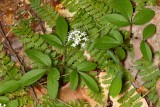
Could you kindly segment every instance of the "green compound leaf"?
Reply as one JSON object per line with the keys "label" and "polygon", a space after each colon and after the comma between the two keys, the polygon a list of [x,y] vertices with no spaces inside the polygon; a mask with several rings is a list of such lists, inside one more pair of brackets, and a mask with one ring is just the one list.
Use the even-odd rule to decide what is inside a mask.
{"label": "green compound leaf", "polygon": [[156,26],[154,24],[150,24],[144,28],[143,33],[143,39],[144,41],[151,37],[155,34],[156,30]]}
{"label": "green compound leaf", "polygon": [[59,85],[59,82],[58,82],[60,78],[60,73],[56,68],[52,68],[51,71],[49,71],[47,79],[47,87],[48,95],[53,99],[55,99],[57,97]]}
{"label": "green compound leaf", "polygon": [[145,8],[143,9],[136,14],[133,20],[133,24],[138,25],[142,25],[148,22],[155,16],[155,12],[152,10],[148,8]]}
{"label": "green compound leaf", "polygon": [[40,36],[48,43],[56,48],[61,49],[63,48],[63,46],[61,41],[56,35],[50,34],[44,34]]}
{"label": "green compound leaf", "polygon": [[47,70],[45,69],[36,69],[34,70],[28,71],[27,73],[22,76],[22,77],[19,81],[22,87],[30,85],[34,83],[38,80],[45,74]]}
{"label": "green compound leaf", "polygon": [[78,72],[86,84],[93,92],[98,93],[99,91],[99,89],[98,85],[94,79],[87,74],[82,72]]}
{"label": "green compound leaf", "polygon": [[118,14],[107,14],[104,18],[112,24],[113,24],[120,27],[129,26],[130,24],[128,20],[123,16]]}
{"label": "green compound leaf", "polygon": [[116,39],[112,37],[108,36],[103,36],[105,37],[102,37],[96,40],[95,45],[94,46],[99,49],[109,49],[114,48],[122,44],[121,41],[119,41]]}
{"label": "green compound leaf", "polygon": [[7,107],[19,107],[19,103],[17,99],[15,100],[10,101],[7,105]]}
{"label": "green compound leaf", "polygon": [[65,43],[67,37],[68,29],[68,25],[66,21],[63,17],[59,16],[56,21],[56,32],[63,43]]}
{"label": "green compound leaf", "polygon": [[77,72],[75,71],[71,71],[70,76],[70,86],[71,90],[75,90],[77,88],[78,84],[79,77]]}
{"label": "green compound leaf", "polygon": [[131,0],[113,0],[113,2],[115,6],[115,7],[123,16],[129,20],[131,19],[133,12],[133,7],[130,1]]}
{"label": "green compound leaf", "polygon": [[51,61],[50,57],[46,54],[44,54],[41,52],[36,50],[30,49],[29,49],[25,51],[28,56],[35,61],[36,61],[46,66],[50,67],[51,65]]}
{"label": "green compound leaf", "polygon": [[143,56],[146,60],[151,61],[152,61],[152,52],[149,46],[146,42],[142,41],[140,45],[140,49]]}
{"label": "green compound leaf", "polygon": [[88,62],[90,61],[86,62],[85,62],[78,65],[77,68],[78,71],[89,71],[94,70],[97,66],[98,65],[92,62]]}
{"label": "green compound leaf", "polygon": [[8,81],[4,83],[0,86],[0,95],[3,94],[10,92],[12,92],[18,89],[20,86],[19,82],[14,80],[9,80],[11,81]]}
{"label": "green compound leaf", "polygon": [[113,97],[114,97],[118,96],[121,90],[122,86],[122,79],[123,73],[119,71],[113,80],[112,79],[111,86],[109,88],[109,94]]}

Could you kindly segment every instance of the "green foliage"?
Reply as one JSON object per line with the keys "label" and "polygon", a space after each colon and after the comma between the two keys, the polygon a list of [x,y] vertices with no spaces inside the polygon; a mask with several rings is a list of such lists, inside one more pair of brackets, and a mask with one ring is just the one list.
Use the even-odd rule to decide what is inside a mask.
{"label": "green foliage", "polygon": [[[28,20],[22,20],[24,21],[20,21],[17,25],[18,26],[14,26],[13,29],[14,34],[19,37],[20,41],[24,44],[24,48],[27,49],[33,48],[34,46],[34,49],[38,49],[43,51],[47,48],[47,44],[45,43],[44,42],[42,38],[40,38],[39,34],[35,34],[35,33],[32,29],[29,23],[31,22]],[[43,47],[43,48],[40,47],[44,46]]]}
{"label": "green foliage", "polygon": [[29,90],[27,88],[25,89],[20,89],[16,91],[11,93],[7,93],[6,96],[11,100],[17,99],[19,103],[19,105],[20,107],[23,106],[29,106],[33,105],[34,102],[32,97],[28,94]]}
{"label": "green foliage", "polygon": [[46,66],[50,67],[51,65],[51,60],[49,56],[45,54],[42,53],[42,52],[35,50],[34,50],[29,49],[25,51],[26,53],[29,57],[37,62],[38,62]]}
{"label": "green foliage", "polygon": [[[114,4],[114,8],[115,6],[119,12],[127,19],[128,19],[129,22],[131,18],[133,13],[133,8],[131,2],[128,0],[113,0]],[[117,18],[118,18],[118,17],[117,16]]]}
{"label": "green foliage", "polygon": [[[138,12],[133,18],[133,20],[130,19],[132,19],[133,9],[132,5],[129,0],[116,0],[114,4],[116,9],[121,13],[119,14],[109,14],[106,16],[106,20],[115,25],[120,26],[128,26],[128,25],[132,26],[132,24],[138,25],[142,25],[148,22],[154,17],[155,13],[154,11],[148,8],[145,8]],[[145,29],[144,33],[145,35],[142,36],[146,37],[143,39],[145,40],[141,42],[140,47],[142,53],[144,58],[148,60],[148,61],[152,61],[152,53],[151,49],[147,43],[145,41],[148,37],[153,35],[155,31],[155,27],[150,28],[152,29],[151,34],[147,35],[146,35],[146,30],[149,28]],[[122,77],[117,78],[115,77],[112,82],[110,92],[113,97],[117,96],[119,93],[121,89],[120,87],[122,87],[122,81],[121,79]],[[115,62],[119,62],[118,61],[116,57],[112,52],[108,51]],[[119,88],[116,90],[112,90],[116,87],[118,87]],[[129,4],[125,6],[124,5],[124,4]],[[118,17],[118,19],[115,18]],[[103,40],[106,41],[108,40]],[[107,48],[107,43],[106,46]],[[103,42],[102,40],[101,42]],[[127,106],[126,104],[125,106]],[[120,15],[121,14],[123,15]],[[117,85],[118,83],[118,86]]]}
{"label": "green foliage", "polygon": [[156,31],[156,26],[154,24],[150,24],[146,26],[143,31],[143,40],[146,40],[154,35]]}
{"label": "green foliage", "polygon": [[71,71],[70,76],[70,88],[73,90],[77,88],[78,84],[79,76],[77,72],[75,71]]}
{"label": "green foliage", "polygon": [[[112,8],[106,3],[102,2],[104,1],[92,0],[82,0],[78,2],[77,2],[76,6],[74,4],[74,7],[77,7],[79,11],[77,11],[74,17],[74,19],[70,24],[72,28],[76,28],[79,29],[79,28],[85,31],[87,31],[88,36],[89,35],[92,35],[92,39],[95,39],[100,35],[95,33],[98,32],[102,32],[104,31],[106,33],[111,27],[112,29],[112,25],[109,25],[109,23],[103,20],[103,17],[107,12],[110,13],[112,12]],[[102,28],[106,30],[101,31],[102,30],[98,31],[103,27],[105,28]],[[91,23],[94,21],[96,23]]]}
{"label": "green foliage", "polygon": [[99,88],[95,80],[91,77],[85,73],[81,72],[79,72],[80,75],[86,84],[93,92],[98,93],[99,92]]}
{"label": "green foliage", "polygon": [[91,62],[88,61],[88,62],[81,63],[81,64],[77,66],[77,70],[80,71],[91,71],[95,69],[97,65],[95,63]]}
{"label": "green foliage", "polygon": [[115,62],[119,64],[120,64],[120,61],[117,55],[115,55],[112,51],[108,50],[107,49],[107,53],[110,55],[114,62]]}
{"label": "green foliage", "polygon": [[19,107],[18,102],[18,100],[14,100],[10,101],[7,105],[7,107]]}
{"label": "green foliage", "polygon": [[14,80],[9,80],[11,81],[8,81],[2,84],[0,90],[0,95],[10,92],[17,90],[20,86],[19,82]]}
{"label": "green foliage", "polygon": [[46,73],[46,69],[34,69],[36,70],[27,71],[29,72],[25,73],[19,81],[21,86],[24,87],[24,86],[28,86],[34,83],[38,80]]}
{"label": "green foliage", "polygon": [[74,12],[77,11],[78,7],[77,9],[77,6],[74,6],[78,4],[79,0],[78,1],[77,3],[77,0],[63,0],[62,4],[63,2],[63,6],[67,7],[68,8],[70,12]]}
{"label": "green foliage", "polygon": [[[1,92],[5,93],[7,94],[2,94],[4,95],[0,97],[0,102],[3,103],[7,104],[10,100],[17,99],[18,101],[19,106],[31,106],[29,105],[33,104],[33,99],[26,93],[28,93],[27,89],[26,89],[17,90],[19,86],[20,87],[18,80],[20,80],[21,76],[20,70],[18,66],[16,66],[14,62],[10,59],[11,58],[7,56],[6,51],[5,53],[2,47],[4,47],[0,44],[1,49],[0,50],[0,71],[3,71],[2,75],[0,76],[1,78],[0,84],[1,86],[0,88]],[[18,91],[15,91],[16,90]]]}
{"label": "green foliage", "polygon": [[148,62],[148,61],[144,59],[139,59],[141,60],[136,61],[136,63],[135,67],[138,71],[139,69],[138,76],[141,76],[142,77],[142,81],[144,82],[143,86],[147,89],[149,90],[146,95],[148,100],[152,101],[152,103],[156,105],[157,104],[159,103],[159,99],[157,94],[156,85],[156,84],[159,79],[160,75],[160,71],[157,66],[152,63],[154,62]]}
{"label": "green foliage", "polygon": [[148,8],[145,8],[143,9],[137,13],[133,19],[133,24],[137,25],[141,25],[147,23],[148,22],[154,17],[155,13],[154,11]]}
{"label": "green foliage", "polygon": [[106,96],[104,92],[104,90],[107,90],[105,89],[101,87],[100,86],[100,90],[99,93],[95,93],[92,91],[88,91],[87,93],[92,100],[96,101],[96,103],[102,106],[106,105],[106,97],[105,99]]}
{"label": "green foliage", "polygon": [[47,26],[48,24],[51,28],[54,27],[56,22],[55,21],[57,17],[58,16],[56,12],[54,12],[54,8],[49,4],[43,4],[42,6],[41,1],[42,0],[29,0],[33,9],[35,10],[38,15],[39,16],[40,16],[43,21],[47,22]]}
{"label": "green foliage", "polygon": [[122,44],[121,41],[120,41],[115,38],[107,36],[105,36],[103,37],[98,39],[95,44],[95,47],[101,49],[107,49],[114,48]]}
{"label": "green foliage", "polygon": [[132,83],[126,83],[122,89],[121,94],[122,96],[117,100],[120,105],[119,107],[129,107],[127,106],[134,107],[142,107],[143,101],[140,99],[142,99],[141,95],[137,93],[135,88],[132,88],[134,87],[130,84]]}
{"label": "green foliage", "polygon": [[152,52],[150,46],[146,43],[148,42],[144,42],[150,37],[153,36],[156,31],[156,26],[152,24],[149,24],[145,29],[144,27],[143,36],[143,40],[140,45],[140,49],[143,56],[143,57],[149,61],[153,60],[152,59],[152,55],[153,57]]}
{"label": "green foliage", "polygon": [[91,107],[90,104],[89,104],[83,100],[77,100],[68,102],[64,102],[60,100],[54,100],[50,99],[50,97],[46,95],[44,95],[43,98],[44,100],[42,106],[45,107]]}
{"label": "green foliage", "polygon": [[61,40],[55,35],[51,34],[44,34],[40,36],[48,43],[52,46],[58,49],[62,49],[63,48]]}
{"label": "green foliage", "polygon": [[150,48],[146,42],[142,41],[140,45],[141,52],[144,58],[148,60],[149,61],[153,60],[152,59],[152,52]]}
{"label": "green foliage", "polygon": [[123,60],[126,56],[125,50],[121,47],[117,47],[116,49],[115,47],[115,51],[118,56],[120,60]]}
{"label": "green foliage", "polygon": [[[132,19],[131,17],[133,13],[133,9],[131,3],[128,3],[131,1],[127,0],[117,0],[117,2],[113,3],[117,6],[115,8],[119,10],[122,15],[118,14],[110,14],[106,16],[106,20],[110,21],[109,22],[118,26],[127,26],[133,24],[138,25],[142,25],[148,22],[154,17],[155,13],[154,11],[148,8],[145,8],[140,11],[133,17],[133,21],[130,19]],[[125,6],[124,5],[125,3],[129,5]]]}
{"label": "green foliage", "polygon": [[9,98],[5,96],[0,96],[0,102],[3,103],[8,103],[9,102]]}
{"label": "green foliage", "polygon": [[[107,85],[105,88],[111,92],[109,92],[112,97],[116,97],[120,94],[121,96],[118,100],[121,106],[119,107],[125,107],[132,106],[141,107],[142,103],[139,99],[141,98],[139,94],[137,94],[135,89],[131,85],[131,81],[127,78],[126,80],[125,76],[130,74],[125,73],[125,75],[120,71],[121,65],[121,61],[125,59],[126,55],[126,50],[130,48],[128,45],[129,43],[129,34],[125,34],[116,27],[130,26],[133,24],[137,25],[141,25],[147,23],[153,18],[155,14],[153,10],[145,8],[140,11],[133,18],[132,16],[134,12],[134,8],[129,0],[114,0],[111,2],[111,0],[64,0],[63,5],[70,10],[75,13],[74,17],[67,21],[65,18],[57,14],[52,7],[48,4],[44,4],[39,0],[30,0],[31,5],[41,19],[46,22],[52,29],[55,25],[55,34],[43,34],[35,33],[32,29],[31,24],[34,23],[32,19],[20,21],[14,28],[13,26],[13,31],[20,39],[24,46],[25,53],[34,61],[34,66],[31,71],[27,72],[24,76],[16,80],[12,79],[10,80],[20,83],[22,87],[27,86],[34,83],[44,75],[48,70],[47,81],[47,86],[48,96],[42,101],[44,101],[42,105],[45,107],[71,107],[69,106],[78,107],[78,106],[83,107],[88,104],[84,101],[63,102],[57,99],[56,99],[59,91],[59,87],[61,87],[66,83],[70,82],[70,86],[72,90],[76,89],[80,83],[87,85],[90,90],[91,90],[90,94],[91,98],[92,98],[100,104],[104,104],[105,106],[105,101],[101,101],[105,95],[104,94],[104,87],[100,87],[97,81],[97,73],[95,76],[91,76],[92,74],[90,71],[94,70],[99,71],[106,70],[108,74],[104,77],[101,77],[104,79],[103,84]],[[68,31],[73,29],[80,29],[80,31],[85,31],[88,37],[86,43],[85,47],[72,47],[70,43],[68,43],[67,39]],[[144,58],[151,62],[152,58],[152,53],[150,48],[146,41],[146,39],[150,37],[154,34],[155,30],[154,26],[149,25],[144,30],[144,39],[141,43],[141,50]],[[2,86],[6,89],[1,88],[3,93],[14,91],[19,88],[11,88],[13,84],[12,85]],[[2,58],[6,60],[7,64],[11,61],[7,56],[5,59],[5,55],[6,54],[2,53]],[[87,59],[84,55],[85,51],[89,54],[92,59]],[[0,75],[4,75],[6,72],[0,73]],[[151,32],[147,33],[149,30],[153,30]],[[13,98],[10,102],[15,101]],[[121,81],[123,77],[124,81]]]}
{"label": "green foliage", "polygon": [[[59,62],[56,57],[57,55],[57,53],[53,50],[52,49],[48,44],[48,43],[44,41],[44,39],[39,35],[41,34],[36,34],[32,29],[29,23],[31,22],[28,20],[23,20],[21,21],[17,24],[18,25],[13,27],[13,32],[16,33],[14,34],[18,36],[21,42],[22,44],[23,42],[24,47],[22,48],[26,49],[24,50],[31,49],[31,48],[37,51],[40,51],[45,54],[49,55],[49,56],[52,60],[52,64],[55,65],[57,65],[58,61]],[[34,68],[43,68],[43,66],[36,62],[34,62]]]}
{"label": "green foliage", "polygon": [[[109,92],[112,97],[117,97],[115,96],[119,95],[120,92],[122,87],[122,81],[123,73],[120,71],[119,71],[112,81],[111,85],[109,89]],[[116,87],[116,88],[115,89],[115,87]]]}
{"label": "green foliage", "polygon": [[145,5],[149,6],[153,6],[157,4],[156,1],[157,0],[134,0],[134,2],[138,5],[135,6],[136,10],[140,10],[144,8],[144,6],[147,6]]}
{"label": "green foliage", "polygon": [[106,18],[106,20],[113,24],[117,26],[123,27],[131,25],[130,24],[130,22],[123,16],[119,14],[107,14],[105,18]]}
{"label": "green foliage", "polygon": [[56,21],[56,32],[61,40],[63,44],[65,44],[67,36],[68,30],[68,25],[66,21],[63,17],[59,16]]}
{"label": "green foliage", "polygon": [[49,96],[53,99],[55,99],[57,97],[59,85],[59,81],[58,81],[60,78],[60,73],[56,68],[52,68],[49,72],[48,74],[47,81],[47,89]]}
{"label": "green foliage", "polygon": [[[3,77],[4,79],[0,81],[3,82],[3,80],[6,81],[12,79],[18,80],[21,76],[19,68],[18,68],[12,60],[11,62],[11,58],[8,56],[7,56],[6,52],[5,52],[2,50],[0,50],[0,77]],[[2,44],[0,44],[1,48],[2,46]]]}

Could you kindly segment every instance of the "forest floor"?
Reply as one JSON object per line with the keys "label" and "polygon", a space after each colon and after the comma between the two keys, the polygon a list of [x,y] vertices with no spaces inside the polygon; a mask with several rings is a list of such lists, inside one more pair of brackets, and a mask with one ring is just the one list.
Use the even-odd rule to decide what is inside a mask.
{"label": "forest floor", "polygon": [[[20,43],[19,42],[17,37],[12,33],[12,29],[10,27],[14,25],[23,17],[28,17],[28,14],[26,14],[22,16],[21,14],[22,10],[27,10],[32,11],[30,8],[29,4],[27,4],[28,2],[24,0],[26,2],[24,3],[23,4],[23,0],[0,0],[0,41],[6,44],[7,41],[6,41],[2,35],[4,33],[11,45],[17,55],[21,57],[24,54],[22,48],[22,44]],[[160,11],[160,7],[156,6],[152,7],[151,7],[156,13],[155,17],[152,19],[151,23],[155,24],[157,26],[157,30],[155,35],[151,38],[148,41],[151,46],[152,44],[153,50],[153,51],[157,51],[160,50]],[[146,25],[142,26],[133,26],[133,31],[134,35],[132,39],[131,40],[131,45],[132,43],[135,50],[134,51],[134,60],[132,61],[136,61],[136,60],[141,58],[142,56],[140,50],[140,43],[142,39],[142,32]],[[89,98],[88,97],[84,95],[85,91],[86,90],[77,90],[73,92],[70,92],[69,87],[67,84],[66,86],[61,89],[61,93],[60,95],[62,100],[63,98],[64,102],[66,98],[67,101],[69,98],[74,99],[81,98],[89,100]],[[133,67],[133,63],[135,62],[132,62],[130,57],[129,54],[125,62],[125,68],[130,70],[135,77],[137,72]],[[7,46],[5,48],[8,53],[12,56],[12,61],[13,59],[16,63],[16,59],[13,53],[9,50]],[[41,27],[38,23],[37,25],[33,25],[36,32],[41,30]],[[137,82],[138,81],[136,85],[141,86],[142,83],[141,83],[139,78],[137,78]],[[156,59],[156,57],[154,62],[157,64],[159,59]],[[42,94],[38,91],[36,91],[38,96]],[[45,90],[41,89],[45,92],[47,91]],[[156,89],[160,91],[160,86],[159,89]],[[125,28],[123,29],[127,29],[129,28]],[[77,94],[75,97],[75,93]],[[158,92],[159,93],[160,95],[160,92]],[[159,85],[158,83],[157,85]],[[35,16],[36,18],[36,15]],[[18,62],[17,63],[18,65]]]}

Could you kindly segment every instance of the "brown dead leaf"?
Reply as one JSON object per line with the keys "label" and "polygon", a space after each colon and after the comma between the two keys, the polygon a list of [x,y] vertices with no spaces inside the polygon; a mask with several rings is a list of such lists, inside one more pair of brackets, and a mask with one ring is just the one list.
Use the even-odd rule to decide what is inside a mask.
{"label": "brown dead leaf", "polygon": [[142,86],[138,88],[137,91],[139,93],[145,94],[148,90]]}
{"label": "brown dead leaf", "polygon": [[70,84],[68,84],[66,85],[60,89],[59,95],[59,99],[60,99],[65,102],[73,101],[79,99],[80,100],[84,99],[82,100],[87,100],[86,97],[86,91],[87,89],[86,88],[82,89],[78,88],[75,90],[73,92],[70,88]]}
{"label": "brown dead leaf", "polygon": [[[67,85],[61,88],[58,96],[60,100],[65,101],[63,102],[68,102],[78,100],[83,100],[90,103],[91,107],[94,107],[97,103],[93,100],[87,95],[87,90],[89,89],[85,88],[77,88],[76,90],[72,91],[70,88],[70,84],[67,84]],[[97,106],[100,107],[102,106]]]}
{"label": "brown dead leaf", "polygon": [[160,97],[160,80],[158,80],[156,84],[156,88],[159,99]]}

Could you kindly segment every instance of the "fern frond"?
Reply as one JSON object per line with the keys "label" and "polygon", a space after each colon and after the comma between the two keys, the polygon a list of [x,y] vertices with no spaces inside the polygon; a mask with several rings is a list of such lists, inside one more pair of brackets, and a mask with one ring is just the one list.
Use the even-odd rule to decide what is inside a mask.
{"label": "fern frond", "polygon": [[[86,31],[87,31],[88,35],[92,35],[93,36],[89,38],[92,40],[98,38],[100,36],[98,32],[104,32],[105,30],[105,35],[109,29],[113,27],[113,25],[110,26],[109,23],[103,20],[102,20],[104,15],[105,17],[106,13],[107,13],[111,10],[113,9],[110,6],[105,3],[98,0],[84,0],[86,1],[81,0],[76,2],[78,3],[77,4],[78,10],[75,11],[78,13],[76,13],[74,18],[70,24],[72,28],[75,28],[80,29]],[[103,26],[103,30],[100,30]],[[104,26],[108,26],[106,27],[105,28]],[[94,22],[96,23],[91,23]]]}
{"label": "fern frond", "polygon": [[[24,49],[30,49],[30,48],[38,50],[44,53],[49,55],[52,59],[56,59],[55,58],[57,54],[57,52],[56,51],[52,49],[53,48],[49,46],[48,43],[45,42],[42,38],[41,36],[40,38],[40,34],[34,32],[29,24],[29,20],[22,20],[24,21],[20,21],[18,25],[17,23],[17,26],[13,27],[13,31],[15,35],[17,35],[20,39],[20,40],[23,44],[24,45]],[[55,63],[52,64],[56,64],[56,62],[54,61],[58,61],[56,60],[52,61]]]}
{"label": "fern frond", "polygon": [[77,3],[81,0],[65,0],[62,2],[63,6],[68,8],[70,12],[76,12],[74,11],[78,10],[77,6],[74,6],[78,4]]}
{"label": "fern frond", "polygon": [[91,107],[90,104],[89,104],[83,100],[78,100],[66,102],[64,102],[58,99],[54,100],[50,99],[48,95],[44,95],[43,98],[43,102],[42,106],[45,107]]}
{"label": "fern frond", "polygon": [[144,8],[144,6],[149,5],[156,5],[156,3],[157,5],[156,0],[140,0],[136,1],[137,5],[135,6],[136,10],[142,10],[140,9]]}
{"label": "fern frond", "polygon": [[[146,101],[142,98],[140,94],[137,93],[135,88],[132,86],[131,82],[127,81],[123,86],[123,87],[121,91],[120,95],[119,95],[115,98],[110,97],[112,98],[110,98],[113,103],[113,107],[148,107]],[[107,71],[105,75],[100,78],[103,81],[101,82],[105,85],[105,89],[107,92],[105,93],[109,94],[109,88],[113,79],[115,75],[114,72],[117,72],[113,69],[107,69]]]}
{"label": "fern frond", "polygon": [[[103,107],[105,105],[107,105],[108,97],[109,90],[107,88],[109,87],[109,83],[111,83],[112,78],[111,80],[112,76],[110,74],[109,76],[106,72],[102,72],[97,76],[99,77],[98,81],[99,81],[100,92],[97,94],[98,93],[94,93],[89,90],[87,94],[88,96],[98,104],[98,106]],[[103,81],[109,81],[108,84]]]}
{"label": "fern frond", "polygon": [[32,106],[34,102],[33,101],[33,100],[29,94],[28,96],[28,90],[26,89],[20,89],[16,91],[11,93],[8,93],[4,96],[6,96],[10,99],[13,100],[14,99],[18,99],[19,105],[19,107],[30,106]]}
{"label": "fern frond", "polygon": [[132,86],[130,82],[126,82],[126,83],[123,87],[121,91],[121,94],[115,98],[112,98],[111,96],[111,100],[113,103],[113,107],[148,107],[148,105],[145,99],[141,97],[141,95],[137,93],[135,88]]}
{"label": "fern frond", "polygon": [[[74,29],[81,29],[82,31],[86,31],[89,39],[90,41],[87,43],[86,44],[85,50],[89,53],[92,58],[93,58],[94,62],[97,62],[98,66],[98,68],[104,69],[107,65],[108,61],[107,63],[109,57],[105,50],[95,49],[94,46],[94,41],[101,36],[107,35],[111,30],[111,29],[115,29],[113,25],[109,24],[104,18],[107,13],[112,13],[113,10],[111,6],[110,6],[105,2],[109,2],[110,1],[106,1],[100,0],[102,1],[96,0],[81,0],[76,2],[76,4],[75,5],[74,3],[76,1],[72,0],[71,1],[65,0],[64,3],[66,7],[67,8],[68,8],[67,4],[72,5],[74,4],[74,6],[75,7],[78,9],[74,11],[76,12],[76,13],[73,19],[73,20],[70,21],[71,28]],[[71,3],[73,2],[73,4]],[[94,22],[96,23],[93,23]]]}
{"label": "fern frond", "polygon": [[41,18],[43,21],[47,22],[47,26],[48,24],[50,28],[51,26],[51,28],[55,26],[55,21],[58,15],[55,11],[54,13],[54,9],[50,4],[46,4],[42,5],[40,0],[29,0],[33,9],[34,9]]}
{"label": "fern frond", "polygon": [[160,77],[160,71],[157,66],[156,66],[151,62],[149,62],[143,59],[141,59],[137,61],[136,64],[135,68],[138,70],[139,70],[139,71],[138,75],[141,77],[143,82],[144,82],[143,86],[148,90],[149,90],[146,96],[147,96],[147,97],[151,102],[152,100],[152,103],[156,105],[157,104],[158,104],[160,100],[159,99],[157,94],[156,85],[156,84]]}
{"label": "fern frond", "polygon": [[[0,46],[0,72],[1,70],[0,74],[1,82],[0,80],[0,85],[7,81],[12,80],[20,80],[21,76],[22,76],[20,71],[20,67],[16,66],[16,65],[7,54],[6,52],[2,50],[3,48],[1,47],[3,47],[1,43]],[[19,105],[20,107],[23,106],[31,106],[33,103],[33,99],[29,96],[27,92],[29,92],[25,89],[20,89],[14,92],[4,94],[11,100],[16,99],[18,99]]]}
{"label": "fern frond", "polygon": [[83,54],[84,52],[77,49],[73,49],[75,48],[71,49],[66,58],[66,62],[67,66],[72,66],[73,68],[77,67],[75,66],[81,63],[86,60],[85,56]]}
{"label": "fern frond", "polygon": [[7,54],[5,54],[7,53],[2,50],[0,50],[0,77],[2,77],[3,78],[0,83],[4,81],[11,80],[9,79],[19,80],[21,76],[20,72],[19,67],[15,65],[15,64],[11,59]]}

